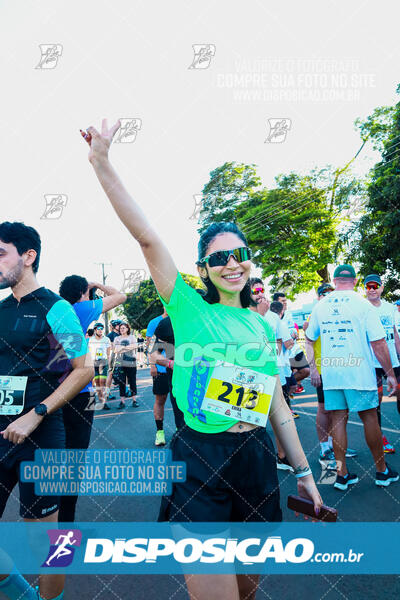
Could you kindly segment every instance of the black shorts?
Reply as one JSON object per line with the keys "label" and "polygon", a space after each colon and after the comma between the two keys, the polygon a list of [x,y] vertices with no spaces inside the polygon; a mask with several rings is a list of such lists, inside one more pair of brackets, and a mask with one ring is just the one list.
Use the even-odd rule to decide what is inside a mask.
{"label": "black shorts", "polygon": [[[40,519],[57,511],[59,507],[59,496],[39,496],[35,494],[34,483],[20,481],[20,464],[25,461],[34,461],[34,452],[38,449],[65,449],[65,435],[61,409],[56,412],[47,416],[35,431],[21,444],[14,444],[0,436],[0,518],[3,513],[8,499],[17,483],[19,484],[20,514],[21,518]],[[11,422],[5,417],[0,417],[0,427],[2,431]]]}
{"label": "black shorts", "polygon": [[[385,372],[383,368],[375,368],[377,385],[379,394],[383,392],[383,379],[386,377]],[[400,367],[393,367],[393,370],[397,380],[398,384],[400,384]]]}
{"label": "black shorts", "polygon": [[316,388],[318,403],[320,403],[324,404],[324,394],[322,378],[321,376],[321,385]]}
{"label": "black shorts", "polygon": [[296,369],[309,368],[309,365],[306,357],[303,351],[302,351],[297,354],[296,354],[294,358],[290,358],[290,364],[291,368]]}
{"label": "black shorts", "polygon": [[106,378],[108,374],[108,363],[100,363],[96,365],[96,363],[95,362],[94,369],[95,373],[94,378],[102,378],[100,377]]}
{"label": "black shorts", "polygon": [[297,387],[298,384],[292,372],[292,375],[291,373],[290,377],[286,377],[286,385],[289,393],[290,387],[295,386]]}
{"label": "black shorts", "polygon": [[260,522],[269,521],[278,522],[282,520],[275,450],[266,429],[261,427],[242,433],[225,432],[213,434],[200,433],[186,427],[174,435],[170,444],[173,460],[186,462],[186,481],[173,484],[172,495],[163,497],[158,521],[197,522]]}
{"label": "black shorts", "polygon": [[156,395],[168,395],[169,391],[169,384],[168,377],[167,373],[157,373],[157,376],[153,377],[153,394]]}

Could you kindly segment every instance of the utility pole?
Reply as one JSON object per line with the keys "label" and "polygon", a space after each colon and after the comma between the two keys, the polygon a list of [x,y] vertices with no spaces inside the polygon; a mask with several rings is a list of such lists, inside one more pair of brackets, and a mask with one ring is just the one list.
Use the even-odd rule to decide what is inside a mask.
{"label": "utility pole", "polygon": [[[109,266],[113,264],[111,263],[98,262],[97,265],[101,265],[102,269],[102,281],[103,285],[106,285],[106,280],[108,276],[108,275],[105,274],[105,265]],[[105,327],[105,333],[107,336],[109,332],[108,317],[108,313],[106,312],[104,313]]]}

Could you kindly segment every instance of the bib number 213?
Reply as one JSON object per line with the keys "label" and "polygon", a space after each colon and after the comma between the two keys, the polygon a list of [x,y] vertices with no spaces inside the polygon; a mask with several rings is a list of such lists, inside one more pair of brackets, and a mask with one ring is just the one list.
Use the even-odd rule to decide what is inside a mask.
{"label": "bib number 213", "polygon": [[225,387],[225,391],[218,395],[218,400],[226,402],[241,407],[249,409],[253,409],[257,406],[259,397],[257,392],[255,390],[245,389],[244,387],[240,387],[236,386],[229,382],[222,381],[220,386]]}

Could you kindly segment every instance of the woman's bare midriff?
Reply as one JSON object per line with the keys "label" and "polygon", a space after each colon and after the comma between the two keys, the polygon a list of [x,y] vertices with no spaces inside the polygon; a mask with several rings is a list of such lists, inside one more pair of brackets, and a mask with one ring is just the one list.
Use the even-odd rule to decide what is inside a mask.
{"label": "woman's bare midriff", "polygon": [[249,431],[258,427],[259,426],[249,423],[244,422],[241,422],[237,423],[227,430],[226,429],[227,432],[240,433],[244,432]]}

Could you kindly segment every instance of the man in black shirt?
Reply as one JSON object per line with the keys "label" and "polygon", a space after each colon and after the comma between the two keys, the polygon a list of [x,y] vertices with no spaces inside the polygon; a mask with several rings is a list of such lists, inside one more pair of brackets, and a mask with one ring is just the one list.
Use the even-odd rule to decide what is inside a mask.
{"label": "man in black shirt", "polygon": [[[87,345],[78,317],[69,303],[38,283],[36,278],[39,262],[41,246],[39,234],[32,228],[20,223],[5,222],[0,224],[0,289],[11,288],[12,293],[0,303],[0,432],[0,517],[15,486],[19,483],[20,501],[20,515],[27,521],[58,522],[59,497],[35,495],[35,483],[20,481],[20,464],[25,461],[34,461],[35,449],[54,449],[65,448],[65,438],[61,407],[77,395],[92,378],[94,373],[90,356],[87,352]],[[14,570],[9,576],[0,575],[0,591],[14,599],[16,589],[21,591],[18,597],[35,598],[36,594],[19,573]],[[46,574],[39,577],[40,594],[48,598],[62,598],[65,576],[60,574]]]}
{"label": "man in black shirt", "polygon": [[[174,358],[174,350],[175,342],[173,329],[170,317],[167,317],[161,320],[155,331],[156,341],[153,352],[151,356],[151,362],[167,367],[167,372],[170,395],[171,402],[173,409],[176,428],[178,430],[185,426],[183,413],[177,405],[176,399],[173,394],[172,387],[173,364]],[[162,353],[163,349],[165,352],[165,357]]]}
{"label": "man in black shirt", "polygon": [[113,343],[116,337],[120,336],[119,327],[122,322],[120,319],[115,319],[110,321],[111,329],[111,331],[107,336],[110,340]]}

